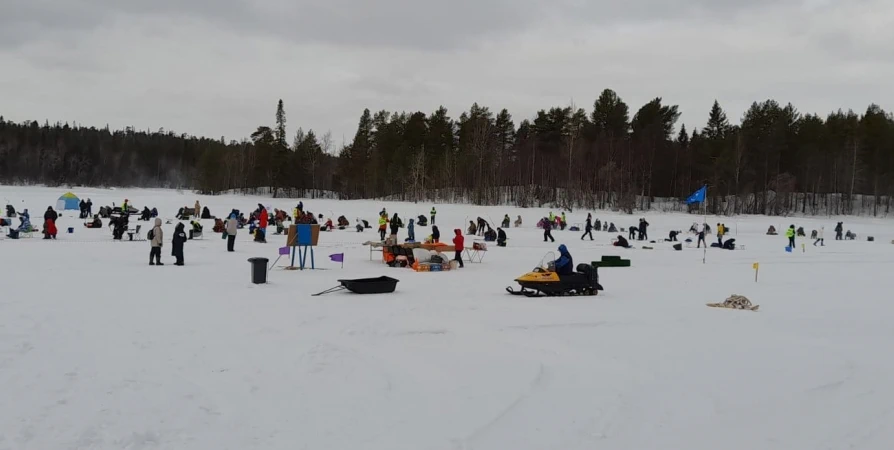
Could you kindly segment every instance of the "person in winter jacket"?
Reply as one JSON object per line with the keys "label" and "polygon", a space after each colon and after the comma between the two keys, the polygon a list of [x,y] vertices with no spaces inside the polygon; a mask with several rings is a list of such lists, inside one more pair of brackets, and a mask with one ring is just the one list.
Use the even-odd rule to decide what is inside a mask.
{"label": "person in winter jacket", "polygon": [[793,248],[794,249],[796,245],[795,242],[796,230],[794,225],[790,225],[790,226],[786,231],[786,238],[787,236],[789,243],[789,247]]}
{"label": "person in winter jacket", "polygon": [[544,242],[548,242],[547,241],[548,238],[551,242],[555,242],[555,241],[551,233],[552,223],[552,222],[548,220],[543,222],[544,238]]}
{"label": "person in winter jacket", "polygon": [[506,243],[507,237],[505,232],[502,228],[498,228],[497,231],[497,237],[496,241],[498,247],[506,247]]}
{"label": "person in winter jacket", "polygon": [[93,204],[91,199],[89,198],[88,198],[85,205],[86,207],[87,216],[89,217],[93,215],[92,212],[92,206]]}
{"label": "person in winter jacket", "polygon": [[184,266],[184,257],[183,250],[184,244],[187,240],[187,236],[184,230],[184,224],[181,222],[176,225],[172,242],[172,255],[176,260],[175,265],[180,266]]}
{"label": "person in winter jacket", "polygon": [[201,210],[200,203],[197,199],[194,205],[194,217],[197,219],[201,217]]}
{"label": "person in winter jacket", "polygon": [[464,246],[464,239],[461,229],[454,229],[455,235],[453,242],[455,249],[455,259],[458,263],[460,268],[464,267],[462,257],[462,253]]}
{"label": "person in winter jacket", "polygon": [[724,234],[724,226],[719,223],[718,222],[716,230],[716,234],[718,239],[718,243],[722,246],[723,240],[722,242],[722,238]]}
{"label": "person in winter jacket", "polygon": [[824,246],[824,237],[823,239],[824,233],[824,226],[820,226],[822,227],[818,230],[817,237],[817,238],[813,244],[815,247],[820,242],[820,246]]}
{"label": "person in winter jacket", "polygon": [[628,239],[633,241],[636,237],[637,232],[638,228],[633,226],[628,227]]}
{"label": "person in winter jacket", "polygon": [[435,220],[437,211],[436,210],[434,206],[432,206],[432,208],[430,212],[431,225],[435,225]]}
{"label": "person in winter jacket", "polygon": [[259,222],[258,228],[255,232],[255,242],[266,243],[266,229],[268,225],[269,221],[269,216],[266,210],[260,203],[259,206],[258,216]]}
{"label": "person in winter jacket", "polygon": [[79,203],[79,207],[80,213],[79,218],[82,219],[86,218],[86,203],[82,198]]}
{"label": "person in winter jacket", "polygon": [[408,235],[407,242],[415,242],[415,230],[414,219],[410,219],[408,225],[407,229],[408,231]]}
{"label": "person in winter jacket", "polygon": [[17,231],[22,232],[27,232],[31,231],[32,227],[30,220],[30,215],[27,208],[20,214],[19,213],[20,225],[17,229]]}
{"label": "person in winter jacket", "polygon": [[511,220],[508,214],[507,213],[504,217],[504,218],[501,225],[502,228],[508,228],[510,225]]}
{"label": "person in winter jacket", "polygon": [[644,218],[640,218],[639,229],[639,240],[648,240],[648,231],[647,231],[649,224]]}
{"label": "person in winter jacket", "polygon": [[630,248],[629,242],[622,235],[618,235],[616,240],[613,245],[619,247],[626,248]]}
{"label": "person in winter jacket", "polygon": [[234,246],[236,237],[238,230],[238,226],[239,222],[236,214],[232,213],[226,222],[225,229],[227,236],[227,252],[234,252]]}
{"label": "person in winter jacket", "polygon": [[396,238],[398,234],[398,232],[400,225],[400,220],[397,213],[394,213],[391,220],[390,226],[391,236],[395,237]]}
{"label": "person in winter jacket", "polygon": [[56,221],[58,218],[58,212],[54,211],[52,207],[48,207],[47,211],[45,212],[44,219],[47,220],[51,220]]}
{"label": "person in winter jacket", "polygon": [[591,241],[595,239],[593,238],[592,233],[592,227],[593,229],[591,215],[588,214],[586,221],[584,234],[580,237],[582,241],[585,237],[589,235]]}
{"label": "person in winter jacket", "polygon": [[836,234],[835,235],[835,240],[842,240],[843,238],[842,233],[843,235],[843,222],[838,222],[834,230]]}
{"label": "person in winter jacket", "polygon": [[151,247],[150,256],[150,265],[164,265],[161,261],[161,250],[163,243],[163,239],[162,222],[160,218],[156,218],[154,222],[154,226],[150,232],[152,236],[150,243]]}
{"label": "person in winter jacket", "polygon": [[380,240],[384,241],[385,239],[386,231],[388,220],[386,215],[384,214],[380,214],[378,222],[378,226],[380,236]]}
{"label": "person in winter jacket", "polygon": [[697,248],[701,248],[701,244],[704,243],[706,248],[708,247],[705,237],[706,237],[707,224],[703,224],[699,230],[698,235],[698,239]]}
{"label": "person in winter jacket", "polygon": [[566,246],[563,244],[558,247],[560,253],[560,257],[555,263],[555,270],[558,275],[572,275],[574,270],[573,259],[571,255]]}
{"label": "person in winter jacket", "polygon": [[437,226],[432,226],[432,237],[433,243],[439,243],[440,235],[440,234],[439,230]]}
{"label": "person in winter jacket", "polygon": [[517,227],[521,227],[522,223],[522,219],[520,215],[518,215],[516,221],[514,222],[514,226]]}
{"label": "person in winter jacket", "polygon": [[48,208],[44,216],[44,239],[56,239],[57,231],[55,223],[58,218],[58,214],[54,211],[52,207],[48,207]]}

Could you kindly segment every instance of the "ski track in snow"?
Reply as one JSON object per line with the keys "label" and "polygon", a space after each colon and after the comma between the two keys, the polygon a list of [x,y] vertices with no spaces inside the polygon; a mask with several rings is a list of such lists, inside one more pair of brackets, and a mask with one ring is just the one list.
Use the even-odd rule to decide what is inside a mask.
{"label": "ski track in snow", "polygon": [[[247,257],[274,258],[286,238],[269,234],[266,246],[240,231],[234,255],[205,220],[206,238],[185,244],[186,267],[172,267],[169,246],[173,224],[165,225],[164,267],[149,267],[147,242],[112,242],[109,230],[86,230],[71,212],[63,212],[58,241],[0,239],[0,253],[5,262],[0,311],[0,450],[15,449],[343,449],[434,450],[654,448],[705,450],[888,449],[894,440],[894,361],[889,356],[893,338],[890,270],[894,268],[894,222],[886,219],[828,218],[708,217],[709,223],[726,222],[744,251],[709,250],[702,265],[703,250],[673,251],[668,243],[656,242],[654,250],[612,248],[609,233],[595,233],[596,241],[581,241],[579,232],[555,231],[556,243],[545,243],[533,224],[550,210],[437,204],[443,242],[471,219],[522,215],[525,227],[508,229],[509,247],[489,249],[482,263],[445,273],[416,273],[372,262],[364,241],[376,239],[375,230],[323,232],[316,256],[317,271],[270,270],[268,285],[251,285]],[[596,297],[532,298],[509,296],[503,289],[564,242],[580,264],[608,254],[631,258],[632,268],[600,269],[600,280],[607,290]],[[165,219],[197,199],[220,216],[234,207],[247,212],[259,202],[290,210],[297,200],[234,196],[207,197],[164,190],[74,189],[75,194],[94,199],[94,208],[128,198],[137,206],[156,206]],[[785,237],[763,235],[767,226],[803,225],[808,231],[825,224],[827,237],[839,219],[865,241],[827,242],[821,249],[808,244],[805,252],[784,253]],[[303,199],[309,210],[371,220],[383,206],[407,219],[429,211],[431,204]],[[35,226],[63,189],[0,186],[0,195],[21,210],[29,207]],[[343,292],[311,297],[343,278],[398,277],[397,293],[381,296],[361,296]],[[663,238],[668,230],[686,230],[698,216],[649,213],[650,236]],[[704,307],[736,293],[762,305],[758,313]],[[594,217],[628,227],[639,217],[594,210]],[[326,257],[339,251],[346,254],[344,269]],[[570,223],[584,222],[586,211],[568,213]],[[754,282],[753,262],[760,262],[759,283]],[[416,227],[417,238],[428,234],[431,227]]]}

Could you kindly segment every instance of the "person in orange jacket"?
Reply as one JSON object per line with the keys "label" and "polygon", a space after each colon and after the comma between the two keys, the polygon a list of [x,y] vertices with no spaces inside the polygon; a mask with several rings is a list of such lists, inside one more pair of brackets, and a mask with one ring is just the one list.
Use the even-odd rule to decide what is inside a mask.
{"label": "person in orange jacket", "polygon": [[455,259],[458,263],[460,268],[464,267],[462,257],[462,253],[464,246],[464,239],[461,229],[454,229],[455,235],[453,242],[455,249]]}

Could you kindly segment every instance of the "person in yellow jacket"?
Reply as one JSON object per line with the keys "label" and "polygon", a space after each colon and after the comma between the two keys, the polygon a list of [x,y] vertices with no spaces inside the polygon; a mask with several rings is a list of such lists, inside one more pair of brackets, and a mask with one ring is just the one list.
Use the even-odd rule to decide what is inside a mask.
{"label": "person in yellow jacket", "polygon": [[793,250],[795,247],[795,240],[796,232],[795,227],[794,225],[790,225],[790,226],[786,231],[786,237],[787,237],[789,241],[789,245]]}
{"label": "person in yellow jacket", "polygon": [[718,243],[722,246],[723,242],[724,228],[722,224],[718,223],[717,222],[716,230],[716,234],[718,239]]}
{"label": "person in yellow jacket", "polygon": [[380,238],[383,242],[385,240],[386,228],[387,228],[388,220],[387,215],[383,214],[379,216],[379,220],[378,221]]}

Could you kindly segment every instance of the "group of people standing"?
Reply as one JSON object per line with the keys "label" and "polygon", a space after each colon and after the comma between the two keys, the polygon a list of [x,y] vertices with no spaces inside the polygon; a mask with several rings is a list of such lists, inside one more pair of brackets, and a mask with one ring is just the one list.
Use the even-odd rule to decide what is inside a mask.
{"label": "group of people standing", "polygon": [[93,205],[92,201],[89,197],[86,201],[80,199],[79,206],[80,213],[79,218],[81,219],[85,219],[92,216],[92,205]]}

